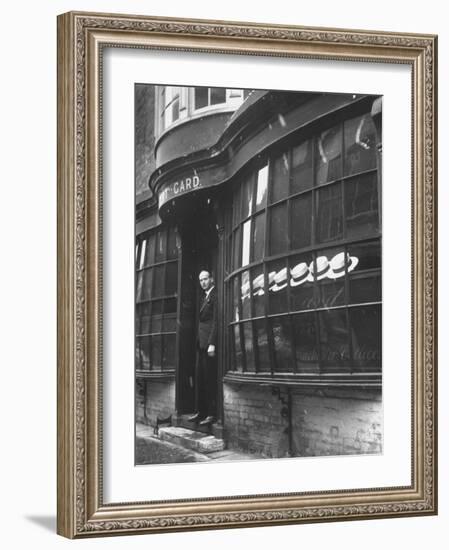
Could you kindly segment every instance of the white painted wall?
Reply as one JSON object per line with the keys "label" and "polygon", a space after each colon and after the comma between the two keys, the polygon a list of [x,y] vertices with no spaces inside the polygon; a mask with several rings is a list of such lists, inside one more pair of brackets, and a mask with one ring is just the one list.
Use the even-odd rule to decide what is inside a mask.
{"label": "white painted wall", "polygon": [[449,299],[444,275],[449,266],[445,245],[449,224],[445,209],[449,196],[447,183],[449,171],[446,155],[441,153],[440,172],[440,323],[440,513],[439,517],[385,520],[238,530],[98,539],[70,542],[55,535],[56,494],[56,124],[56,14],[71,10],[78,10],[277,23],[431,33],[439,33],[440,77],[440,152],[449,150],[448,120],[449,74],[449,34],[444,3],[435,1],[398,3],[383,0],[366,5],[350,0],[343,3],[330,0],[297,3],[286,0],[262,3],[229,0],[221,3],[208,1],[159,3],[134,0],[88,0],[26,2],[19,0],[3,4],[1,41],[2,63],[0,95],[1,184],[0,225],[2,260],[0,296],[2,382],[0,386],[1,450],[0,488],[3,548],[59,548],[75,547],[142,548],[223,549],[270,549],[275,545],[296,548],[373,549],[393,547],[398,544],[409,550],[446,548],[449,531],[449,440],[446,429],[449,415],[448,337],[448,317],[444,307]]}

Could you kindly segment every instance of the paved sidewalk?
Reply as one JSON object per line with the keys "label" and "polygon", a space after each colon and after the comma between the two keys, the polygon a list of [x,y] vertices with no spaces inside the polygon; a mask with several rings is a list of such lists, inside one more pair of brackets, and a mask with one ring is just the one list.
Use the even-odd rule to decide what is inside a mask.
{"label": "paved sidewalk", "polygon": [[249,460],[261,458],[255,455],[241,453],[230,450],[226,450],[218,451],[206,454],[199,453],[160,439],[154,435],[152,427],[142,424],[137,424],[136,431],[136,464],[140,465],[147,464],[164,464],[177,463],[200,462],[216,462]]}

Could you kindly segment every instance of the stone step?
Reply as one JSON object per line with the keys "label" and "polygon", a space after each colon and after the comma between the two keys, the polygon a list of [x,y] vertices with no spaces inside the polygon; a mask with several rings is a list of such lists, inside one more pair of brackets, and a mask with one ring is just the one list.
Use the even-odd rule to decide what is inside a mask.
{"label": "stone step", "polygon": [[159,437],[160,439],[180,446],[189,449],[205,454],[223,450],[225,446],[223,439],[216,438],[212,435],[203,433],[177,426],[178,427],[161,427],[159,430]]}
{"label": "stone step", "polygon": [[189,415],[179,415],[174,423],[176,426],[202,433],[209,435],[213,435],[220,439],[223,437],[223,430],[222,426],[215,423],[203,426],[198,423],[192,422],[187,419],[191,416]]}

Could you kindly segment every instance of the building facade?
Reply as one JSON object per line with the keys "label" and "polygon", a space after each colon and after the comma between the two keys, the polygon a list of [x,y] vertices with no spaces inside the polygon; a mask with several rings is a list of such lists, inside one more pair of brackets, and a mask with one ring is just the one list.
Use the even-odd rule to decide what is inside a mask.
{"label": "building facade", "polygon": [[205,268],[213,274],[218,292],[219,317],[217,355],[218,367],[218,420],[213,429],[224,438],[227,446],[269,457],[375,453],[382,452],[381,163],[381,97],[368,95],[155,86],[155,167],[149,179],[149,190],[136,205],[136,419],[152,425],[167,417],[180,426],[195,407],[196,334],[199,298],[198,273]]}

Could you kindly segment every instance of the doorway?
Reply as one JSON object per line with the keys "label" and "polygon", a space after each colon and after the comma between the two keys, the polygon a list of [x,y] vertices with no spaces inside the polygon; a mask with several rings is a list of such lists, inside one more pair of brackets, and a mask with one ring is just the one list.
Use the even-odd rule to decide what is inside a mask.
{"label": "doorway", "polygon": [[198,318],[203,292],[200,287],[198,277],[201,270],[207,270],[216,276],[218,249],[218,240],[216,219],[212,205],[210,200],[206,199],[202,201],[196,201],[194,206],[190,211],[192,215],[182,220],[178,226],[181,242],[180,283],[179,324],[179,341],[176,386],[176,406],[178,414],[187,414],[197,410],[196,379],[197,346],[196,348]]}

